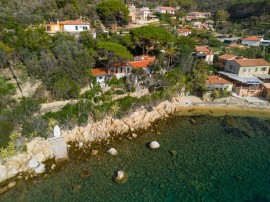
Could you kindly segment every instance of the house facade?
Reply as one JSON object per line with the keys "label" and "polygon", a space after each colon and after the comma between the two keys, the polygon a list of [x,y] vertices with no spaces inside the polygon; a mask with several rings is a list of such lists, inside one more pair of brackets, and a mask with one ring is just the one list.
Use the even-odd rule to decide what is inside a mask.
{"label": "house facade", "polygon": [[198,46],[195,48],[196,54],[195,52],[196,59],[203,59],[206,63],[211,64],[213,64],[214,54],[210,49],[204,46]]}
{"label": "house facade", "polygon": [[217,65],[219,65],[221,67],[225,67],[225,65],[228,60],[232,60],[237,58],[238,56],[233,55],[229,54],[225,54],[220,56],[219,55]]}
{"label": "house facade", "polygon": [[245,59],[235,59],[227,61],[224,70],[226,71],[235,74],[239,76],[254,76],[264,74],[268,74],[270,64],[266,61],[263,59],[247,59],[243,58]]}
{"label": "house facade", "polygon": [[181,28],[183,29],[178,29],[178,35],[183,36],[187,36],[191,34],[193,32],[191,30],[186,28]]}
{"label": "house facade", "polygon": [[142,8],[138,8],[136,12],[136,14],[140,20],[144,20],[144,21],[148,20],[148,19],[151,15],[151,9],[150,11],[149,7],[144,7]]}
{"label": "house facade", "polygon": [[242,38],[242,42],[240,42],[244,45],[253,46],[260,46],[261,42],[262,40],[263,42],[263,38],[261,38],[254,36],[250,36]]}
{"label": "house facade", "polygon": [[91,71],[92,75],[96,78],[96,82],[103,88],[107,86],[106,81],[112,78],[113,74],[111,73],[109,74],[107,69],[105,68],[92,68]]}
{"label": "house facade", "polygon": [[196,11],[188,13],[188,16],[192,16],[194,20],[195,19],[205,19],[211,17],[211,13],[209,12],[194,12]]}
{"label": "house facade", "polygon": [[81,21],[82,20],[69,20],[65,21],[57,21],[56,23],[46,24],[46,32],[49,34],[55,34],[58,32],[66,32],[75,35],[79,35],[80,32],[85,31],[90,31],[95,39],[96,37],[96,33],[95,29],[91,29],[91,27],[90,23]]}
{"label": "house facade", "polygon": [[209,75],[206,81],[206,85],[208,89],[219,89],[226,90],[230,92],[232,91],[233,87],[233,83],[219,76],[215,75],[211,75],[210,77]]}
{"label": "house facade", "polygon": [[167,13],[173,15],[175,15],[175,13],[177,9],[172,7],[169,7],[159,6],[154,9],[154,10],[159,13],[166,14]]}
{"label": "house facade", "polygon": [[255,97],[262,96],[263,90],[263,81],[258,78],[264,78],[269,80],[270,76],[268,73],[270,64],[266,61],[263,59],[251,59],[241,58],[243,59],[238,59],[228,60],[225,65],[224,71],[220,71],[220,74],[229,79],[234,83],[233,91],[239,96],[244,97]]}

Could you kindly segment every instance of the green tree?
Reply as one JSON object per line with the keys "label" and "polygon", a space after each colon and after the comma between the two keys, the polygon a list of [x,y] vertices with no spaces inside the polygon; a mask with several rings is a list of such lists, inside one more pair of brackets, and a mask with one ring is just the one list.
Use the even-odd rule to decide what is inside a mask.
{"label": "green tree", "polygon": [[197,91],[198,90],[200,91],[205,90],[206,86],[205,85],[205,81],[206,81],[209,70],[209,68],[207,64],[204,60],[198,60],[192,70],[193,79],[192,82],[193,86],[193,90]]}
{"label": "green tree", "polygon": [[124,25],[128,24],[128,19],[129,11],[127,7],[122,1],[118,0],[108,0],[98,4],[97,9],[97,13],[102,21],[106,24],[110,25],[114,23],[116,23],[121,26]]}
{"label": "green tree", "polygon": [[172,42],[173,42],[173,38],[171,34],[165,29],[164,28],[151,25],[147,25],[149,26],[145,26],[133,29],[130,32],[131,37],[134,44],[137,45],[143,49],[143,55],[145,52],[145,50],[147,50],[146,53],[147,55],[150,49],[151,48],[160,46],[162,47],[166,45],[167,43]]}
{"label": "green tree", "polygon": [[132,58],[132,56],[127,49],[127,48],[119,44],[111,42],[99,42],[97,45],[99,52],[101,56],[106,57],[107,64],[106,65],[108,69],[109,73],[110,73],[112,66],[115,62],[124,61]]}

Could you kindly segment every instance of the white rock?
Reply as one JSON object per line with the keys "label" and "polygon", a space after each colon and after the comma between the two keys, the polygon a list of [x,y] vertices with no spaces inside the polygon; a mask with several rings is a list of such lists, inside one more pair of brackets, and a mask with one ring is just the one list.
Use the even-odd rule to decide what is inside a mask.
{"label": "white rock", "polygon": [[7,178],[7,174],[6,176],[7,170],[7,169],[5,165],[0,165],[0,183],[6,180]]}
{"label": "white rock", "polygon": [[118,155],[118,151],[114,148],[112,148],[108,150],[107,153],[108,153],[114,156]]}
{"label": "white rock", "polygon": [[137,138],[137,134],[133,133],[132,134],[132,138]]}
{"label": "white rock", "polygon": [[55,125],[53,132],[54,133],[54,137],[60,137],[61,135],[60,127],[57,125]]}
{"label": "white rock", "polygon": [[40,152],[34,155],[35,159],[39,162],[42,162],[46,161],[46,156],[42,153],[44,152]]}
{"label": "white rock", "polygon": [[51,170],[53,170],[57,167],[55,166],[57,165],[53,164],[52,163]]}
{"label": "white rock", "polygon": [[6,174],[8,178],[10,178],[16,176],[19,172],[16,167],[10,167],[12,168],[8,169],[7,174]]}
{"label": "white rock", "polygon": [[39,162],[34,158],[33,158],[29,161],[28,166],[30,168],[36,168],[39,164]]}
{"label": "white rock", "polygon": [[125,171],[119,171],[118,170],[116,179],[120,181],[121,180],[125,177],[124,172]]}
{"label": "white rock", "polygon": [[10,189],[14,187],[15,185],[16,187],[17,182],[13,181],[14,182],[10,182],[7,186],[9,190]]}
{"label": "white rock", "polygon": [[81,148],[83,147],[83,142],[79,142],[79,143],[78,147]]}
{"label": "white rock", "polygon": [[35,172],[38,174],[40,174],[45,172],[45,164],[41,163],[40,163],[38,167],[35,168]]}
{"label": "white rock", "polygon": [[134,128],[130,128],[130,131],[133,132],[134,130]]}
{"label": "white rock", "polygon": [[156,141],[152,141],[151,143],[150,141],[149,148],[152,149],[156,149],[160,147],[160,144]]}

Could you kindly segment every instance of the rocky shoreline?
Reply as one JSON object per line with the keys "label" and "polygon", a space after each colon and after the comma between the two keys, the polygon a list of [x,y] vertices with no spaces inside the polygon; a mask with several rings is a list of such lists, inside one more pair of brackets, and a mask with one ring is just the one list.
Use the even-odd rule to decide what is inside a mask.
{"label": "rocky shoreline", "polygon": [[[173,114],[192,115],[198,115],[198,112],[193,111],[197,109],[207,109],[207,112],[199,112],[202,114],[212,113],[218,108],[241,112],[254,110],[254,113],[260,113],[259,109],[265,113],[265,115],[270,117],[270,105],[267,103],[261,104],[249,103],[244,100],[233,98],[223,99],[213,102],[204,102],[194,96],[195,100],[190,97],[182,97],[178,96],[169,101],[167,100],[160,103],[150,110],[143,106],[142,106],[130,115],[128,115],[121,119],[116,119],[111,117],[107,117],[101,121],[90,123],[83,127],[76,127],[71,130],[63,130],[62,133],[66,143],[72,142],[79,147],[91,147],[91,143],[98,142],[108,139],[116,135],[120,135],[127,134],[131,136],[136,133],[133,132],[138,130],[142,131],[147,130],[154,122],[168,117]],[[8,159],[0,165],[0,194],[4,193],[16,185],[17,181],[22,179],[26,180],[42,174],[46,171],[50,171],[55,169],[55,164],[49,165],[45,163],[49,160],[54,159],[54,155],[53,148],[49,141],[43,138],[37,137],[27,144],[27,148],[26,152],[20,153]]]}

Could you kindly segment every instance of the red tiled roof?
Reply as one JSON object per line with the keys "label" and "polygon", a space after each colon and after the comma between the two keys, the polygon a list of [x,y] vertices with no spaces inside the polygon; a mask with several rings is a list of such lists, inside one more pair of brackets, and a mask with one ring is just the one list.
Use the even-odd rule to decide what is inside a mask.
{"label": "red tiled roof", "polygon": [[251,41],[259,41],[263,38],[260,38],[256,36],[249,36],[242,38],[242,40]]}
{"label": "red tiled roof", "polygon": [[232,83],[228,81],[227,80],[220,77],[216,75],[212,75],[207,77],[209,78],[206,80],[206,84],[221,84],[223,85],[228,84],[232,85]]}
{"label": "red tiled roof", "polygon": [[81,20],[66,20],[68,21],[63,21],[59,22],[59,24],[66,25],[90,25],[90,23],[79,21]]}
{"label": "red tiled roof", "polygon": [[228,54],[224,54],[224,55],[219,56],[219,59],[228,60],[232,59],[238,56]]}
{"label": "red tiled roof", "polygon": [[235,59],[232,61],[234,61],[240,65],[241,66],[251,67],[254,66],[270,66],[270,63],[263,59]]}
{"label": "red tiled roof", "polygon": [[198,46],[195,48],[196,52],[202,52],[208,55],[209,54],[213,54],[213,52],[209,49],[206,47],[202,46]]}
{"label": "red tiled roof", "polygon": [[191,30],[186,28],[181,28],[183,29],[179,29],[178,32],[183,33],[187,32],[191,32]]}
{"label": "red tiled roof", "polygon": [[91,68],[92,75],[95,76],[107,75],[108,73],[107,69],[105,68],[93,68],[92,70]]}
{"label": "red tiled roof", "polygon": [[235,47],[241,48],[246,47],[244,45],[235,43],[233,43],[227,46],[228,47],[232,48]]}
{"label": "red tiled roof", "polygon": [[130,65],[134,68],[146,68],[149,64],[154,62],[155,60],[155,58],[150,58],[146,60],[136,61],[129,62]]}
{"label": "red tiled roof", "polygon": [[175,8],[169,7],[159,6],[157,6],[163,10],[171,11],[175,11],[177,9]]}

